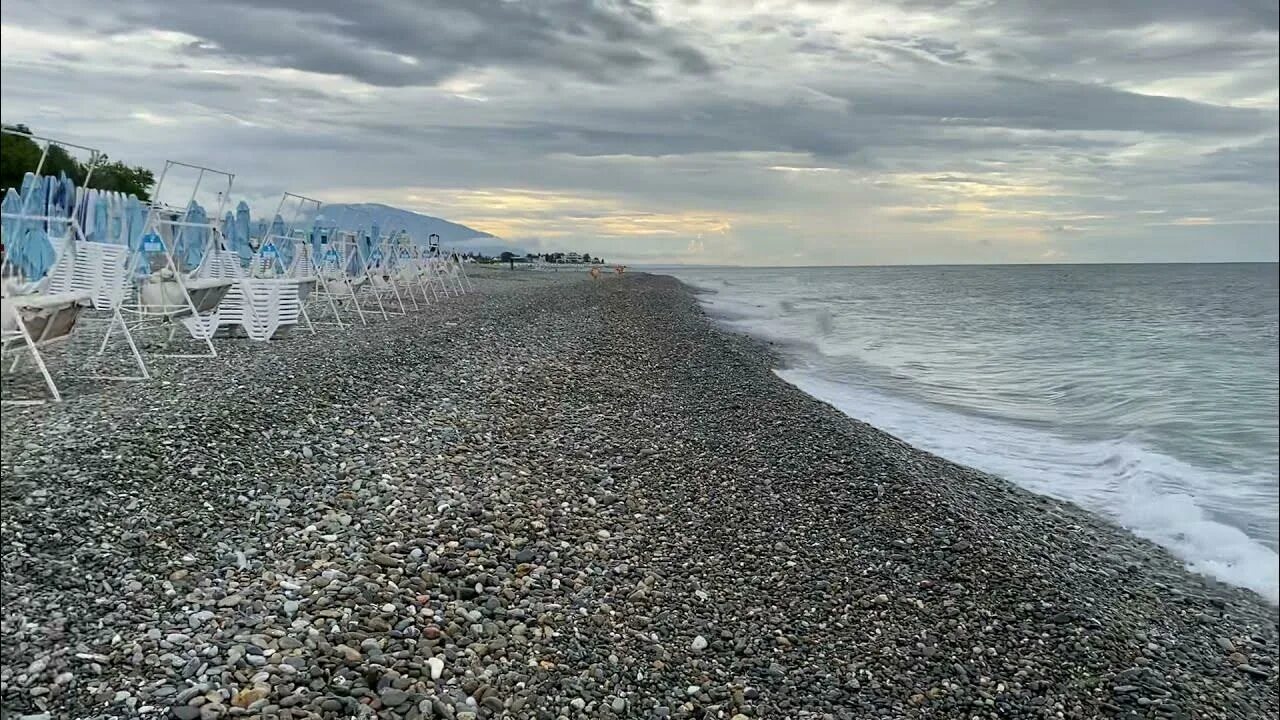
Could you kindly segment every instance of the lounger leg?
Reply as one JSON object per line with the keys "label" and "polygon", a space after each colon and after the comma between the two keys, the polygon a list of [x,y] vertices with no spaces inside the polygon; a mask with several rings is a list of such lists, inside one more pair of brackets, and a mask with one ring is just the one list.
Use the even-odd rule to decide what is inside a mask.
{"label": "lounger leg", "polygon": [[310,318],[309,314],[306,309],[305,303],[300,303],[299,307],[301,316],[304,321],[306,329],[313,334],[315,334],[315,330]]}
{"label": "lounger leg", "polygon": [[61,402],[62,398],[54,380],[48,370],[39,351],[32,344],[32,353],[33,359],[39,371],[43,377],[46,385],[54,402]]}
{"label": "lounger leg", "polygon": [[358,290],[349,283],[347,285],[349,289],[353,306],[362,325],[367,325],[368,322],[364,315],[358,299]]}
{"label": "lounger leg", "polygon": [[[61,402],[62,398],[57,386],[45,364],[36,343],[32,338],[20,316],[17,320],[17,326],[20,332],[27,350],[29,351],[37,368],[42,376],[53,402]],[[10,369],[12,373],[17,367],[22,354],[19,352],[14,354],[14,362]],[[10,401],[11,404],[37,404],[44,401]]]}
{"label": "lounger leg", "polygon": [[142,356],[126,323],[118,308],[113,311],[113,318],[120,323],[124,337],[140,373],[142,379],[150,379],[149,371]]}
{"label": "lounger leg", "polygon": [[329,302],[330,308],[334,315],[335,321],[339,328],[345,331],[346,327],[341,318],[337,302],[333,294],[326,292],[326,296]]}
{"label": "lounger leg", "polygon": [[119,317],[119,312],[117,309],[113,314],[111,320],[108,324],[107,330],[102,340],[97,354],[100,355],[104,354],[113,333],[116,321]]}

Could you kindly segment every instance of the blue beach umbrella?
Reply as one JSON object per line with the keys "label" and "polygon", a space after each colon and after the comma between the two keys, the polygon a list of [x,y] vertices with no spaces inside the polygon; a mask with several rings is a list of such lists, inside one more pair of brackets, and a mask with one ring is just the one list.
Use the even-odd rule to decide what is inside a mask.
{"label": "blue beach umbrella", "polygon": [[92,240],[105,243],[111,242],[110,214],[109,199],[105,194],[97,194],[93,204],[94,232]]}
{"label": "blue beach umbrella", "polygon": [[[21,240],[20,233],[24,223],[16,217],[5,217],[0,225],[6,242],[5,251],[6,258],[14,267],[23,271],[24,275],[28,261],[26,256],[27,248]],[[22,197],[15,189],[9,188],[0,204],[0,211],[5,215],[16,215],[22,213]]]}
{"label": "blue beach umbrella", "polygon": [[285,234],[285,225],[282,217],[278,213],[272,220],[269,230],[271,235],[277,239]]}
{"label": "blue beach umbrella", "polygon": [[124,205],[124,217],[126,225],[124,229],[128,247],[135,252],[141,251],[142,245],[142,238],[146,231],[149,208],[135,196],[130,195],[126,199]]}
{"label": "blue beach umbrella", "polygon": [[382,236],[379,224],[375,222],[371,226],[368,258],[372,259],[374,265],[380,267],[382,263],[381,252],[381,240]]}
{"label": "blue beach umbrella", "polygon": [[240,256],[242,263],[246,263],[252,258],[251,233],[251,211],[246,202],[240,201],[237,206],[233,231],[229,237],[231,241],[231,248]]}
{"label": "blue beach umbrella", "polygon": [[78,209],[76,201],[76,186],[73,180],[65,175],[65,173],[60,173],[61,190],[60,190],[62,214],[67,217],[71,217]]}
{"label": "blue beach umbrella", "polygon": [[126,223],[124,217],[123,196],[117,193],[109,193],[108,200],[113,209],[110,215],[110,224],[108,230],[108,243],[127,245],[128,239],[125,229]]}
{"label": "blue beach umbrella", "polygon": [[227,210],[222,220],[222,231],[226,246],[229,250],[232,244],[232,235],[234,231],[235,221],[235,216],[233,210]]}
{"label": "blue beach umbrella", "polygon": [[[20,191],[21,203],[20,213],[26,215],[44,215],[47,211],[47,185],[39,178],[31,173],[25,173]],[[24,228],[27,223],[37,221],[24,220],[22,224]]]}
{"label": "blue beach umbrella", "polygon": [[[0,203],[0,210],[5,216],[20,214],[22,207],[21,197],[15,189],[11,188],[5,194],[3,199]],[[3,234],[6,238],[15,236],[20,225],[20,221],[16,218],[12,217],[4,217],[0,225],[3,229]]]}
{"label": "blue beach umbrella", "polygon": [[[56,253],[47,236],[42,223],[14,218],[6,218],[4,222],[5,251],[7,260],[21,273],[22,277],[28,281],[38,280],[48,271],[56,259]],[[11,188],[0,205],[6,214],[34,214],[29,208],[24,212],[22,197]]]}
{"label": "blue beach umbrella", "polygon": [[61,187],[53,176],[46,176],[37,180],[43,185],[42,196],[42,202],[39,213],[47,216],[51,216],[55,215],[56,197],[57,188]]}
{"label": "blue beach umbrella", "polygon": [[[185,226],[179,228],[176,243],[176,254],[179,260],[186,270],[192,270],[198,266],[203,256],[209,229],[205,227],[195,227]],[[206,210],[195,201],[191,201],[184,216],[184,222],[194,224],[206,224],[208,220]]]}
{"label": "blue beach umbrella", "polygon": [[289,243],[281,239],[286,230],[283,218],[277,213],[272,220],[268,229],[268,233],[275,249],[276,254],[281,258],[281,263],[287,267],[287,263],[285,257]]}

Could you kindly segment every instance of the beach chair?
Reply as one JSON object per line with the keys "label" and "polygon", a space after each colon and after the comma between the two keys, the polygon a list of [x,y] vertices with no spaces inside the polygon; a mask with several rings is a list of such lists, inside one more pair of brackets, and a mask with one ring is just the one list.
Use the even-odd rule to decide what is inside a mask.
{"label": "beach chair", "polygon": [[[107,327],[95,354],[99,358],[104,355],[114,335],[118,332],[127,346],[130,357],[136,368],[136,374],[124,375],[90,375],[95,378],[118,380],[149,380],[150,373],[121,310],[130,289],[130,251],[127,246],[74,239],[69,242],[50,272],[47,284],[47,291],[56,295],[88,295],[88,308],[107,315],[102,321]],[[85,322],[95,322],[96,318],[85,318]]]}
{"label": "beach chair", "polygon": [[471,291],[474,289],[468,273],[467,272],[465,263],[462,255],[456,252],[451,253],[452,259],[456,267],[456,272],[461,281],[464,291]]}
{"label": "beach chair", "polygon": [[[6,290],[0,298],[0,363],[9,364],[4,356],[13,356],[8,372],[14,372],[22,358],[21,351],[30,357],[42,378],[50,399],[57,402],[62,400],[62,395],[42,355],[42,350],[55,343],[68,339],[83,308],[87,306],[90,297],[88,293],[65,293],[61,294],[27,293],[11,296]],[[3,404],[41,404],[45,399],[18,399],[4,398]]]}
{"label": "beach chair", "polygon": [[393,261],[388,271],[390,277],[397,283],[402,296],[408,300],[411,308],[416,311],[431,303],[430,289],[423,281],[423,269],[413,241],[405,231],[397,234],[389,244]]}
{"label": "beach chair", "polygon": [[388,238],[378,236],[376,228],[370,236],[373,250],[366,256],[365,272],[368,278],[369,291],[375,298],[384,315],[407,315],[407,309],[400,294],[399,283],[392,273],[392,261],[389,256]]}
{"label": "beach chair", "polygon": [[150,377],[145,364],[119,311],[128,282],[128,249],[86,241],[81,222],[87,193],[66,179],[44,178],[41,174],[51,147],[71,148],[89,152],[85,183],[92,182],[93,174],[103,156],[98,150],[6,128],[2,132],[31,140],[42,148],[35,170],[24,178],[23,194],[6,196],[1,216],[8,245],[0,272],[4,280],[0,349],[0,361],[12,374],[25,358],[30,358],[43,379],[48,399],[5,399],[5,404],[61,401],[62,395],[41,351],[71,338],[72,330],[83,322],[86,311],[99,310],[108,314],[107,327],[97,354],[103,355],[117,327],[126,341],[138,374],[123,376],[89,375],[99,379],[136,380]]}
{"label": "beach chair", "polygon": [[[161,326],[170,329],[164,348],[170,348],[180,327],[185,327],[192,338],[204,345],[205,353],[159,353],[166,357],[189,358],[210,358],[218,356],[212,340],[216,325],[208,320],[234,286],[235,281],[204,269],[217,248],[221,233],[217,223],[211,220],[196,199],[210,193],[205,187],[205,178],[213,178],[217,186],[216,195],[217,208],[212,218],[221,218],[234,180],[233,174],[201,166],[175,161],[167,161],[156,185],[135,261],[135,289],[133,301],[124,305],[123,310],[136,327]],[[173,194],[171,186],[178,173],[196,174],[190,195],[184,205],[176,206],[165,202],[165,196]]]}
{"label": "beach chair", "polygon": [[251,341],[268,342],[282,329],[302,323],[314,333],[303,311],[299,287],[307,281],[285,276],[274,242],[267,241],[254,254],[250,262],[251,273],[246,273],[238,253],[224,248],[213,251],[210,262],[200,270],[208,277],[228,281],[231,286],[216,308],[205,317],[195,317],[184,319],[193,336],[212,335],[222,328],[239,327]]}
{"label": "beach chair", "polygon": [[[363,274],[363,265],[358,259],[358,251],[353,234],[334,229],[321,230],[317,240],[319,246],[314,254],[317,279],[316,287],[310,298],[309,313],[314,324],[332,324],[345,329],[342,310],[348,307],[361,324],[368,324],[359,297],[367,276]],[[332,316],[331,323],[327,318],[328,314]],[[352,274],[353,268],[358,274]]]}

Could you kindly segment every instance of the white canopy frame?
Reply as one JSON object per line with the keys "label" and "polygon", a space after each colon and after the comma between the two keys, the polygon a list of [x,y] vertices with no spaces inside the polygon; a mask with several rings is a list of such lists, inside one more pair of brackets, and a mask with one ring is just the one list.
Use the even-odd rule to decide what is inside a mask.
{"label": "white canopy frame", "polygon": [[[307,309],[308,302],[318,283],[317,268],[310,243],[304,234],[298,238],[299,226],[307,217],[316,218],[323,204],[319,200],[295,193],[286,191],[282,196],[264,237],[260,239],[259,254],[266,248],[274,246],[277,250],[273,255],[276,264],[273,270],[277,277],[291,280],[297,283],[300,316],[306,329],[314,335],[315,329]],[[286,267],[278,249],[287,246],[293,248],[293,256]],[[283,231],[279,235],[272,232],[275,217],[280,217],[284,223]],[[284,221],[286,213],[290,216]]]}
{"label": "white canopy frame", "polygon": [[[38,404],[51,400],[58,403],[63,398],[40,350],[68,338],[77,323],[104,323],[106,330],[93,362],[105,354],[114,330],[119,327],[137,372],[124,375],[104,375],[91,372],[85,376],[93,379],[133,381],[149,379],[150,374],[131,332],[120,311],[128,278],[127,251],[117,247],[88,241],[81,225],[81,204],[87,202],[88,193],[77,191],[68,217],[49,214],[48,208],[32,208],[33,195],[22,196],[22,209],[16,213],[0,213],[4,219],[44,223],[47,233],[60,226],[62,237],[54,241],[55,263],[42,278],[36,279],[35,293],[10,295],[6,283],[3,314],[3,338],[0,342],[0,356],[6,352],[14,356],[8,372],[15,372],[25,356],[30,357],[43,380],[48,398],[3,400],[4,404]],[[99,149],[5,127],[0,132],[30,140],[40,147],[41,154],[33,174],[41,179],[52,147],[77,150],[89,154],[82,188],[90,187],[94,172],[106,157]],[[6,279],[18,274],[6,255],[0,275]],[[80,318],[86,306],[95,311],[107,313],[107,318]]]}
{"label": "white canopy frame", "polygon": [[353,277],[348,269],[358,266],[363,274],[364,263],[359,259],[359,250],[354,233],[333,228],[329,228],[322,231],[320,248],[316,265],[317,285],[311,296],[312,303],[322,311],[327,307],[333,316],[333,322],[329,323],[318,319],[312,319],[317,324],[332,324],[344,330],[347,326],[339,309],[349,300],[357,320],[363,325],[367,325],[368,321],[359,300],[360,291],[369,279],[365,274]]}
{"label": "white canopy frame", "polygon": [[[144,230],[144,247],[137,260],[140,264],[147,243],[159,243],[162,266],[153,270],[150,276],[138,279],[134,303],[125,308],[136,317],[135,327],[157,324],[168,324],[170,328],[165,349],[172,343],[181,323],[173,322],[186,318],[205,318],[213,313],[235,281],[220,277],[210,277],[200,272],[201,268],[184,269],[175,253],[187,232],[205,230],[206,235],[201,264],[211,262],[220,244],[221,230],[218,224],[230,197],[235,174],[203,166],[168,159],[156,185]],[[217,358],[217,350],[212,340],[216,324],[195,321],[185,324],[194,339],[204,344],[207,353],[158,353],[161,357],[184,358]],[[166,182],[172,180],[176,172],[196,173],[190,195],[180,207],[165,201]],[[190,217],[191,210],[207,180],[213,180],[218,205],[206,222],[197,222]]]}
{"label": "white canopy frame", "polygon": [[422,284],[422,269],[411,238],[404,230],[392,235],[389,241],[391,260],[389,267],[391,280],[403,288],[403,293],[415,312],[421,309],[418,299],[420,294],[424,305],[429,305],[430,301]]}
{"label": "white canopy frame", "polygon": [[[373,250],[365,260],[366,273],[370,278],[369,285],[385,315],[406,315],[408,311],[399,292],[398,283],[393,273],[389,272],[393,267],[389,258],[391,251],[389,236],[371,237]],[[382,301],[384,298],[394,301],[399,310],[394,307],[388,310]]]}

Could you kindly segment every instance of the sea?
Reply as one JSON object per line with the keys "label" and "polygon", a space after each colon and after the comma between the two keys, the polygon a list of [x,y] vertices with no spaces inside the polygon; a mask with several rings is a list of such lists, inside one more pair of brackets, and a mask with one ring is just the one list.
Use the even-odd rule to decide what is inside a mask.
{"label": "sea", "polygon": [[694,287],[707,313],[726,326],[775,342],[782,359],[776,372],[782,379],[852,416],[933,454],[1004,478],[1034,492],[1072,502],[1170,550],[1192,570],[1253,590],[1275,603],[1280,602],[1280,422],[1279,284],[1277,264],[1131,264],[1119,265],[929,266],[792,268],[658,267],[644,269],[672,275]]}

